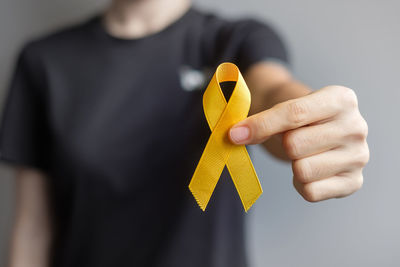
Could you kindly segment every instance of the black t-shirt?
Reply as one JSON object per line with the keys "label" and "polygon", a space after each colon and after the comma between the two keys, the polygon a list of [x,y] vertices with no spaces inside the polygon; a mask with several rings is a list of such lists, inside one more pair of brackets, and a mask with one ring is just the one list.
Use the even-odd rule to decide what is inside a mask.
{"label": "black t-shirt", "polygon": [[267,59],[287,60],[286,52],[276,33],[269,27],[254,20],[229,21],[191,9],[162,31],[143,38],[128,40],[111,37],[104,29],[99,15],[83,23],[28,43],[20,54],[4,110],[0,137],[1,159],[16,164],[38,168],[48,174],[55,230],[55,237],[52,256],[52,266],[63,267],[143,266],[226,267],[245,266],[244,212],[233,184],[227,172],[223,173],[206,211],[201,211],[188,189],[189,182],[210,134],[202,109],[202,93],[217,65],[226,61],[236,63],[243,73],[254,63]]}

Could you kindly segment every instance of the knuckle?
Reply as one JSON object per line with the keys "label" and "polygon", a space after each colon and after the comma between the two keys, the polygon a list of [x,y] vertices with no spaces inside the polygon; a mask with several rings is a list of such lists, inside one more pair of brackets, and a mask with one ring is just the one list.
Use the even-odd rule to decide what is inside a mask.
{"label": "knuckle", "polygon": [[306,106],[303,102],[297,101],[292,101],[287,105],[288,117],[288,121],[296,125],[302,124],[306,119],[308,112],[308,110]]}
{"label": "knuckle", "polygon": [[361,116],[357,116],[355,119],[351,120],[350,119],[348,123],[346,123],[347,127],[349,133],[349,137],[355,140],[364,141],[365,141],[368,135],[368,125],[364,118],[360,115]]}
{"label": "knuckle", "polygon": [[264,116],[259,115],[254,117],[252,125],[253,125],[253,135],[252,137],[258,140],[260,140],[268,136],[269,135],[270,123],[268,119]]}
{"label": "knuckle", "polygon": [[365,141],[361,146],[357,154],[356,155],[355,160],[356,166],[361,168],[365,166],[368,162],[370,157],[369,149],[367,144]]}
{"label": "knuckle", "polygon": [[309,182],[311,177],[312,177],[312,171],[309,164],[306,160],[302,159],[303,160],[297,160],[293,161],[292,166],[293,173],[295,178],[300,182],[303,183],[307,183]]}
{"label": "knuckle", "polygon": [[355,91],[349,88],[341,86],[336,86],[337,90],[339,94],[339,100],[344,106],[352,108],[357,108],[358,106],[358,100]]}
{"label": "knuckle", "polygon": [[353,192],[355,192],[361,189],[363,185],[364,179],[363,180],[363,175],[362,174],[358,175],[354,180],[354,183]]}
{"label": "knuckle", "polygon": [[293,159],[297,159],[300,155],[300,153],[303,141],[296,132],[292,131],[288,131],[290,132],[285,133],[283,137],[283,146],[289,158]]}
{"label": "knuckle", "polygon": [[348,182],[346,187],[340,194],[336,196],[336,198],[340,198],[348,196],[354,193],[362,188],[363,184],[363,176],[361,172],[357,176],[349,177],[349,182]]}
{"label": "knuckle", "polygon": [[363,142],[360,146],[359,144],[357,149],[356,147],[352,157],[352,161],[348,163],[352,165],[356,168],[362,168],[368,163],[370,156],[369,150],[368,146],[366,142]]}
{"label": "knuckle", "polygon": [[316,202],[320,201],[320,199],[318,195],[318,191],[314,188],[312,183],[304,185],[304,186],[303,190],[302,195],[305,200],[309,202]]}
{"label": "knuckle", "polygon": [[366,139],[368,135],[368,131],[369,131],[367,122],[366,121],[362,116],[359,121],[359,132],[363,138],[364,139]]}

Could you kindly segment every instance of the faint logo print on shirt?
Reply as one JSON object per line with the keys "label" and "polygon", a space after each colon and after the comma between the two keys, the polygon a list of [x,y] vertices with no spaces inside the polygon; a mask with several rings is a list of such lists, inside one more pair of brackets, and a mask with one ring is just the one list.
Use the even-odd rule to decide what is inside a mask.
{"label": "faint logo print on shirt", "polygon": [[198,70],[186,65],[182,66],[179,70],[180,83],[183,90],[190,92],[190,91],[201,90],[203,89],[206,83],[208,78],[210,78],[210,73],[212,73],[208,70]]}

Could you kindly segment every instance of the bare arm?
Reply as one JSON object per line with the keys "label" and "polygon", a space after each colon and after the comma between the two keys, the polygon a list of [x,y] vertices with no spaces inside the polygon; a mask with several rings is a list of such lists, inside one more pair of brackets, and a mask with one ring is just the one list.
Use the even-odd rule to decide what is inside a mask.
{"label": "bare arm", "polygon": [[23,168],[17,170],[16,177],[16,205],[14,226],[12,231],[10,252],[9,267],[44,267],[49,266],[49,252],[51,240],[51,230],[52,226],[50,222],[49,204],[46,179],[45,175],[38,171],[33,169],[27,169]]}
{"label": "bare arm", "polygon": [[[252,103],[250,113],[252,115],[270,108],[279,103],[306,95],[310,93],[311,89],[299,82],[293,79],[291,75],[287,69],[280,65],[275,63],[262,62],[252,66],[245,74],[245,79],[251,92],[252,98]],[[271,154],[280,159],[285,160],[289,160],[282,146],[282,140],[281,135],[274,135],[262,144]]]}

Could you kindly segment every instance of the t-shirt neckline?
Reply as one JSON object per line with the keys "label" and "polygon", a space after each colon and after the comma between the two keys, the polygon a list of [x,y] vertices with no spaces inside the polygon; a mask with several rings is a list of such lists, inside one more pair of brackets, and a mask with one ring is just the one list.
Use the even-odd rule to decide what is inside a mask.
{"label": "t-shirt neckline", "polygon": [[179,17],[174,21],[165,27],[158,31],[138,38],[125,38],[117,37],[112,35],[106,30],[103,19],[104,13],[97,14],[91,21],[95,24],[96,32],[100,34],[104,38],[117,43],[133,43],[147,40],[155,38],[164,34],[170,31],[180,25],[184,23],[193,11],[193,7],[191,6]]}

